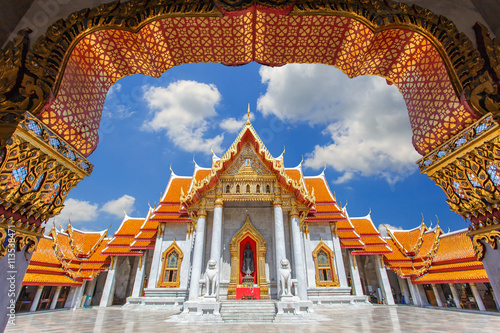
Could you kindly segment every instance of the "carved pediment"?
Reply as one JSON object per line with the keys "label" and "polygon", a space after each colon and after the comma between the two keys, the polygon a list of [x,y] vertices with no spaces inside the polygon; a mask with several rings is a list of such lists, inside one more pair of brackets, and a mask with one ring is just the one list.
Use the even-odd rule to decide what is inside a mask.
{"label": "carved pediment", "polygon": [[274,175],[267,166],[265,166],[260,157],[256,153],[248,142],[242,149],[240,153],[236,158],[231,166],[229,167],[227,171],[223,173],[222,177],[227,176],[272,176]]}

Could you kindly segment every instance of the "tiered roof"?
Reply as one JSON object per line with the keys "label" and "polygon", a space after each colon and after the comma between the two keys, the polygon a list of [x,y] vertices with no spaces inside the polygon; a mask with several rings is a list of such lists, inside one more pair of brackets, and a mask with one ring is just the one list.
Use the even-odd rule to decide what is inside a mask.
{"label": "tiered roof", "polygon": [[353,251],[352,254],[357,255],[369,255],[388,254],[392,254],[392,251],[388,244],[382,237],[380,233],[376,227],[375,227],[370,214],[366,215],[368,216],[355,218],[350,218],[350,220],[354,226],[357,232],[360,236],[361,241],[364,245],[362,250]]}
{"label": "tiered roof", "polygon": [[106,247],[101,253],[105,255],[116,256],[140,256],[144,253],[136,248],[141,246],[139,244],[135,247],[132,246],[133,243],[137,245],[136,237],[141,231],[141,229],[144,224],[146,219],[142,218],[134,218],[130,217],[125,214],[124,218],[119,228],[115,233],[112,239],[108,243]]}
{"label": "tiered roof", "polygon": [[466,234],[466,228],[452,233],[444,234],[439,227],[429,230],[422,221],[421,226],[411,230],[388,230],[389,237],[385,239],[394,253],[385,255],[385,263],[400,276],[406,278],[411,278],[414,284],[443,283],[488,282],[487,275],[481,262],[477,260],[473,248],[472,242]]}
{"label": "tiered roof", "polygon": [[440,283],[489,282],[488,278],[481,261],[478,261],[474,251],[471,239],[466,235],[467,229],[463,229],[452,233],[442,235],[439,240],[439,247],[433,261],[432,265],[426,274],[416,279],[413,283]]}
{"label": "tiered roof", "polygon": [[105,270],[109,267],[110,261],[110,257],[101,253],[109,240],[105,239],[107,230],[100,232],[85,232],[72,228],[70,223],[68,227],[65,231],[57,231],[54,227],[49,236],[43,236],[39,241],[37,248],[33,254],[25,276],[22,285],[64,286],[80,286],[84,280],[91,280],[101,272]]}

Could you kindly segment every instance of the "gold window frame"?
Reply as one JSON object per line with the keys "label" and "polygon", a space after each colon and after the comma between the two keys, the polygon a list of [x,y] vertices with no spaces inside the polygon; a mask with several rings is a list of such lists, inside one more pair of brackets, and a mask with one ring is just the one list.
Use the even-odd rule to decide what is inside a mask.
{"label": "gold window frame", "polygon": [[[338,278],[335,270],[334,261],[334,254],[332,250],[324,243],[322,239],[320,239],[320,242],[312,253],[315,265],[316,275],[316,287],[338,287],[339,285]],[[329,267],[331,275],[332,281],[321,281],[320,276],[320,270],[327,269],[319,266],[318,255],[321,251],[322,250],[327,254],[329,261]]]}
{"label": "gold window frame", "polygon": [[[173,243],[163,252],[162,257],[162,272],[157,284],[157,288],[180,288],[180,270],[182,262],[183,256],[183,252],[179,247],[174,239]],[[176,276],[176,280],[172,282],[164,282],[166,271],[167,269],[174,270],[167,266],[168,260],[169,255],[175,251],[178,255],[177,267],[174,269],[177,273]]]}

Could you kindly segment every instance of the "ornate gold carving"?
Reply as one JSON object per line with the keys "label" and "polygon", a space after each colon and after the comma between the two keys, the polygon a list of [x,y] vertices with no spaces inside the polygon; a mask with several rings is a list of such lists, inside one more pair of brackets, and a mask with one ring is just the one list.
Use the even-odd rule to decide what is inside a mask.
{"label": "ornate gold carving", "polygon": [[31,70],[32,68],[26,58],[28,51],[30,29],[24,29],[19,32],[13,41],[9,42],[4,49],[0,51],[0,149],[12,140],[10,140],[19,122],[23,120],[25,110],[33,110],[40,107],[46,101],[49,96],[50,88],[43,79]]}
{"label": "ornate gold carving", "polygon": [[337,223],[335,222],[331,222],[329,223],[330,225],[331,233],[334,237],[335,238],[339,237],[338,236],[337,227]]}
{"label": "ornate gold carving", "polygon": [[471,126],[426,156],[418,162],[422,172],[427,174],[435,183],[443,189],[448,197],[449,208],[469,220],[475,225],[481,225],[497,211],[500,204],[500,127],[493,116],[488,114]]}
{"label": "ornate gold carving", "polygon": [[474,249],[476,255],[478,260],[483,260],[486,251],[485,246],[482,241],[490,245],[492,249],[496,250],[498,246],[497,243],[500,239],[500,231],[496,230],[490,230],[484,233],[474,235],[472,240]]}
{"label": "ornate gold carving", "polygon": [[49,131],[47,127],[30,114],[26,113],[25,118],[18,126],[12,138],[11,144],[6,147],[5,157],[0,169],[0,187],[4,190],[0,194],[0,204],[6,210],[42,222],[58,214],[63,207],[63,202],[69,192],[80,181],[92,171],[92,165],[82,156],[72,149],[60,138]]}
{"label": "ornate gold carving", "polygon": [[471,105],[478,113],[483,114],[491,112],[497,116],[500,112],[500,97],[499,93],[500,83],[500,46],[496,39],[491,39],[487,28],[479,23],[475,23],[474,28],[479,52],[484,63],[482,72],[476,77],[474,81],[466,91],[468,97]]}
{"label": "ornate gold carving", "polygon": [[14,251],[21,251],[26,247],[25,251],[29,254],[33,253],[36,249],[39,237],[43,234],[44,230],[41,226],[37,226],[31,223],[23,222],[22,219],[16,219],[12,217],[6,217],[3,213],[0,217],[0,259],[8,253]]}
{"label": "ornate gold carving", "polygon": [[267,283],[265,265],[265,258],[267,246],[264,238],[253,225],[248,215],[246,221],[240,230],[235,234],[230,242],[231,264],[231,274],[230,283],[228,287],[228,299],[236,299],[236,289],[239,283],[240,255],[240,244],[245,238],[250,237],[256,244],[256,254],[255,273],[257,277],[257,283],[260,288],[260,293],[261,299],[270,299],[269,291],[269,287]]}
{"label": "ornate gold carving", "polygon": [[[60,245],[58,241],[58,237],[56,229],[55,224],[54,225],[50,232],[50,236],[52,237],[53,242],[52,246],[56,257],[62,267],[63,271],[67,273],[70,277],[74,279],[82,277],[81,270],[82,266],[78,264],[79,268],[76,272],[71,266],[72,262],[72,258],[66,256]],[[113,260],[110,265],[112,268]]]}

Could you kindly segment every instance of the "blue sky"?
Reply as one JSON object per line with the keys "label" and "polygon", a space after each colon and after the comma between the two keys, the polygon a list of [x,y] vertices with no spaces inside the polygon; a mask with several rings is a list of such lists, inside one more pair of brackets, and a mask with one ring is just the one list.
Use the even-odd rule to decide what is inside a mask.
{"label": "blue sky", "polygon": [[55,218],[56,224],[66,225],[69,217],[74,227],[85,230],[102,230],[111,225],[111,232],[119,227],[125,210],[130,216],[143,217],[147,214],[148,202],[152,206],[159,201],[170,176],[170,165],[177,175],[193,175],[193,157],[200,166],[210,167],[212,150],[220,157],[234,140],[243,125],[249,103],[252,113],[252,124],[271,153],[278,157],[285,148],[284,158],[286,167],[295,167],[303,160],[304,175],[318,175],[326,165],[325,173],[331,189],[352,217],[368,215],[369,210],[376,226],[382,223],[407,229],[419,226],[423,214],[425,223],[435,225],[438,217],[443,230],[456,230],[468,227],[462,218],[449,210],[444,192],[425,176],[420,174],[415,163],[419,157],[411,145],[411,130],[404,101],[395,86],[389,86],[383,78],[368,76],[351,79],[335,68],[322,65],[288,65],[274,69],[253,63],[239,67],[228,67],[218,64],[195,64],[179,66],[169,70],[158,79],[140,75],[127,76],[115,83],[107,95],[99,132],[100,143],[88,160],[95,165],[93,173],[70,192],[61,215]]}

